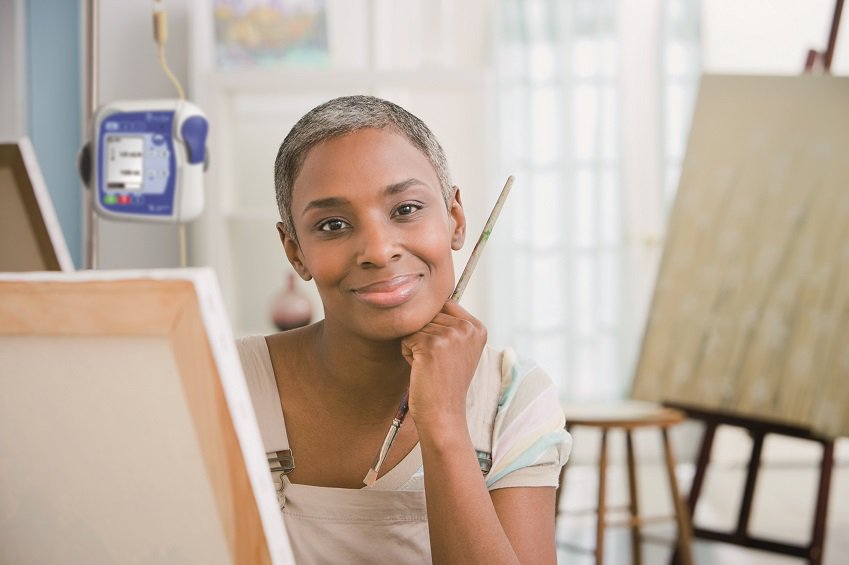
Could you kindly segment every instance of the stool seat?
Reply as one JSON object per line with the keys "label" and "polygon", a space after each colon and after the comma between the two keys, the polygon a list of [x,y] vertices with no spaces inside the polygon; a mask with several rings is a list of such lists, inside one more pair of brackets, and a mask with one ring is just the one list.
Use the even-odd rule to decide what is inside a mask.
{"label": "stool seat", "polygon": [[[635,448],[632,435],[633,430],[639,428],[654,428],[660,431],[663,445],[664,459],[677,526],[677,554],[683,565],[690,565],[692,561],[690,542],[692,534],[690,521],[679,492],[675,470],[675,462],[667,429],[684,421],[687,415],[682,411],[653,403],[632,400],[614,402],[570,404],[563,405],[568,431],[578,426],[598,429],[601,435],[600,450],[598,462],[598,492],[595,557],[597,565],[602,565],[604,560],[604,530],[607,525],[606,516],[607,441],[609,432],[619,430],[625,434],[627,455],[628,487],[630,497],[628,508],[631,537],[632,563],[638,565],[642,564],[640,526],[647,521],[640,514],[637,483]],[[561,470],[560,485],[557,497],[557,517],[560,512],[560,501],[565,484],[567,465]]]}
{"label": "stool seat", "polygon": [[569,426],[575,426],[630,429],[649,426],[659,426],[664,427],[673,425],[683,422],[687,417],[682,411],[653,403],[634,400],[623,400],[614,402],[598,403],[564,404],[563,409]]}

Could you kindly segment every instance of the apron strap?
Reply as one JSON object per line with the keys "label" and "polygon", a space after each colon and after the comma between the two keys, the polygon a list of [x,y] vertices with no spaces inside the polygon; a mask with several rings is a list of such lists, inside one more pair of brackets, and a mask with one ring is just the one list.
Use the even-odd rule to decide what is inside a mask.
{"label": "apron strap", "polygon": [[286,474],[294,470],[294,459],[288,443],[279,393],[267,345],[263,336],[253,336],[237,340],[237,346],[266,452],[271,471],[281,471]]}

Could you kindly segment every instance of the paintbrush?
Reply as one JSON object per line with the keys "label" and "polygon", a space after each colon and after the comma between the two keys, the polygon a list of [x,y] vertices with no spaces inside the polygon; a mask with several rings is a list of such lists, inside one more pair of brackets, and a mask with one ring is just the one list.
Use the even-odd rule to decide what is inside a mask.
{"label": "paintbrush", "polygon": [[[459,301],[473,273],[511,188],[514,180],[512,174],[507,180],[491,212],[452,294],[450,300],[455,302]],[[364,485],[371,486],[376,481],[378,473],[392,445],[408,411],[409,391],[408,388],[401,402],[389,430],[373,463],[363,481]]]}

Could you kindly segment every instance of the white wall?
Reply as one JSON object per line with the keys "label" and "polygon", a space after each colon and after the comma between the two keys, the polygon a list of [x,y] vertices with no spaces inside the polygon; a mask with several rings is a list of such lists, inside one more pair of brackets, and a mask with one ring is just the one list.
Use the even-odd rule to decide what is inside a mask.
{"label": "white wall", "polygon": [[[834,0],[702,0],[703,35],[703,65],[705,72],[743,74],[797,74],[802,71],[808,50],[812,48],[823,52],[826,48],[835,4]],[[832,64],[832,74],[849,75],[849,16],[845,8]]]}
{"label": "white wall", "polygon": [[26,121],[27,112],[25,90],[26,77],[25,58],[25,10],[22,0],[5,0],[0,3],[0,78],[0,140],[13,140],[27,134]]}
{"label": "white wall", "polygon": [[[461,186],[468,222],[467,246],[454,256],[457,275],[462,270],[504,179],[489,182],[486,167],[489,147],[486,76],[486,7],[482,0],[457,2],[422,0],[328,0],[328,26],[331,60],[326,70],[288,68],[268,69],[216,69],[208,29],[203,17],[192,20],[195,55],[191,71],[198,101],[207,111],[211,122],[210,145],[213,163],[206,180],[210,198],[204,215],[192,225],[194,258],[216,269],[236,334],[269,332],[268,306],[289,270],[273,228],[277,218],[273,198],[272,162],[279,144],[291,125],[309,108],[334,96],[366,92],[393,100],[421,117],[434,131],[447,152],[454,182]],[[485,318],[486,267],[485,256],[462,303],[480,317]],[[298,285],[313,301],[315,315],[321,316],[321,304],[313,283]],[[451,35],[456,28],[463,28],[464,34]]]}
{"label": "white wall", "polygon": [[[704,71],[714,73],[794,74],[800,72],[809,48],[825,49],[834,5],[834,0],[747,0],[743,3],[733,0],[704,0],[702,4]],[[101,2],[100,48],[101,102],[119,99],[174,96],[173,88],[158,66],[156,48],[152,38],[151,2],[110,2]],[[101,221],[101,264],[102,268],[173,266],[178,262],[176,229],[172,226],[155,226]],[[187,73],[188,67],[187,31],[191,0],[166,0],[169,17],[168,61],[178,77],[188,87]],[[844,21],[833,64],[835,74],[849,74],[849,32]],[[472,35],[484,34],[485,22],[479,21]],[[472,59],[485,60],[487,55],[476,51]],[[487,44],[479,39],[472,44]],[[468,30],[457,35],[464,38]],[[481,9],[472,10],[479,16]]]}

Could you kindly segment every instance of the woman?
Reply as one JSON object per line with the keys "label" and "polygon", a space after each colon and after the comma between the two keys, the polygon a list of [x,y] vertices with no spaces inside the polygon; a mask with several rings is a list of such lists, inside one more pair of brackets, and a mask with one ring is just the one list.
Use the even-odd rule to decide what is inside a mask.
{"label": "woman", "polygon": [[[267,450],[282,454],[274,475],[287,528],[298,562],[390,563],[555,563],[554,508],[558,475],[571,446],[553,384],[543,371],[512,353],[487,347],[485,327],[461,306],[449,300],[455,280],[451,253],[464,245],[466,226],[460,191],[451,183],[444,151],[425,124],[399,106],[371,96],[336,98],[311,110],[294,126],[281,145],[275,164],[275,184],[281,220],[277,227],[288,260],[301,278],[315,282],[324,307],[324,319],[305,328],[241,340],[239,346]],[[374,485],[363,488],[363,480],[409,387],[409,411]]]}

